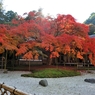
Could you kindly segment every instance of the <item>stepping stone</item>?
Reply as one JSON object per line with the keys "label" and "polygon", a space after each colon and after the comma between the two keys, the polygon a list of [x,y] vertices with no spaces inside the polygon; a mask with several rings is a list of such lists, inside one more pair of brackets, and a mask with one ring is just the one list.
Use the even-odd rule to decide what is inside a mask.
{"label": "stepping stone", "polygon": [[39,83],[40,85],[45,87],[49,85],[48,84],[47,80],[43,80],[39,81]]}
{"label": "stepping stone", "polygon": [[84,79],[85,82],[94,83],[95,83],[95,79],[91,78],[93,79]]}

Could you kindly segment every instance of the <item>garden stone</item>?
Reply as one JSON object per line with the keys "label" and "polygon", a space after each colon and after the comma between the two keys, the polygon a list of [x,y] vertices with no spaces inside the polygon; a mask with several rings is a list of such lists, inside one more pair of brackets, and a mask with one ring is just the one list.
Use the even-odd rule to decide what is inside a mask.
{"label": "garden stone", "polygon": [[83,81],[91,83],[95,83],[95,79],[86,79]]}
{"label": "garden stone", "polygon": [[49,85],[48,84],[47,80],[41,80],[40,79],[39,84],[45,87]]}
{"label": "garden stone", "polygon": [[8,70],[6,68],[3,73],[8,73]]}

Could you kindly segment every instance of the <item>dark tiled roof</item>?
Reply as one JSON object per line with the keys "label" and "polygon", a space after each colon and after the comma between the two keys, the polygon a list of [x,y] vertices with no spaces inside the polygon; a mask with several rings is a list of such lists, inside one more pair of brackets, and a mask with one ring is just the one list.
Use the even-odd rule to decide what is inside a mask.
{"label": "dark tiled roof", "polygon": [[95,34],[91,35],[90,34],[90,38],[95,38]]}

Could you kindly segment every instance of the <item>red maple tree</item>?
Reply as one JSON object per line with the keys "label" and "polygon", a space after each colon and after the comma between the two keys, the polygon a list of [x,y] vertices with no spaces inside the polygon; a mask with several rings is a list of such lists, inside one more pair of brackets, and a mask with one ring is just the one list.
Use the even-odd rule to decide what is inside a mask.
{"label": "red maple tree", "polygon": [[23,55],[22,59],[23,58],[28,59],[38,59],[39,56],[48,56],[49,60],[49,65],[50,63],[51,65],[53,57],[55,59],[61,56],[59,55],[61,54],[68,55],[68,57],[78,58],[84,60],[84,55],[88,55],[89,53],[89,58],[93,65],[94,63],[95,65],[95,39],[93,38],[89,38],[88,34],[89,30],[89,27],[86,25],[78,22],[70,15],[62,15],[60,14],[56,17],[58,18],[51,18],[50,16],[46,17],[38,16],[40,15],[36,13],[38,12],[31,12],[27,15],[29,16],[25,19],[20,16],[17,20],[13,20],[11,24],[6,26],[7,25],[1,25],[0,28],[0,53],[4,52],[5,48],[7,50],[15,50],[16,52],[16,56]]}

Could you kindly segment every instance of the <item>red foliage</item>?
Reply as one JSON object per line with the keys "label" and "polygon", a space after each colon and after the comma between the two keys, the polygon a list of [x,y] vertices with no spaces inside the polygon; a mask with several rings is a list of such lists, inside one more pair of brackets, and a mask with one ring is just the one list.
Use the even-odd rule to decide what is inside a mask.
{"label": "red foliage", "polygon": [[45,52],[50,58],[59,57],[59,55],[60,53],[67,54],[72,52],[78,58],[83,59],[83,54],[82,54],[84,51],[84,54],[90,54],[89,57],[93,65],[94,63],[95,65],[95,38],[89,38],[88,34],[89,28],[87,25],[76,22],[76,20],[70,15],[58,15],[57,18],[45,17],[47,18],[39,16],[39,13],[35,12],[30,12],[28,15],[27,19],[25,19],[20,16],[19,17],[16,21],[16,19],[12,21],[12,25],[0,25],[0,53],[5,52],[2,50],[6,49],[11,50],[16,50],[16,56],[24,54],[23,58],[30,59],[37,59],[38,57],[41,53],[40,51],[45,51]]}

